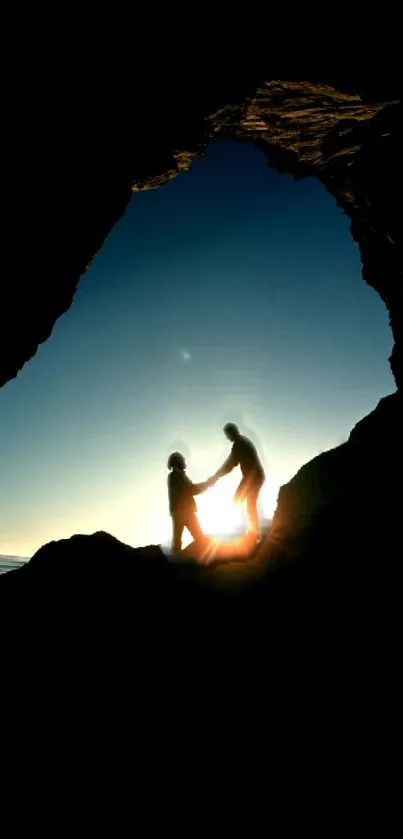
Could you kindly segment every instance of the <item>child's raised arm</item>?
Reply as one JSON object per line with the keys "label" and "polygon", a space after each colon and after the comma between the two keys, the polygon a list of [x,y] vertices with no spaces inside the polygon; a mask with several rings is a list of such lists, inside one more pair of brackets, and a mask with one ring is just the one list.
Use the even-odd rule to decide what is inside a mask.
{"label": "child's raised arm", "polygon": [[209,480],[203,482],[197,483],[193,483],[189,480],[190,487],[192,494],[192,495],[196,495],[200,494],[204,492],[213,485],[213,483],[210,478]]}

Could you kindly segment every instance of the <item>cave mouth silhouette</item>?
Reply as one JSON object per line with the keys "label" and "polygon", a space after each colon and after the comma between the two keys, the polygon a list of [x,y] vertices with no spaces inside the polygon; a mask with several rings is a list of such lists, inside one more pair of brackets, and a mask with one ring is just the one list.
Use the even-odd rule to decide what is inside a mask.
{"label": "cave mouth silhouette", "polygon": [[[214,137],[210,138],[207,147],[208,154],[206,160],[201,159],[197,159],[197,155],[187,160],[185,169],[192,161],[194,168],[200,165],[208,165],[208,157],[212,155],[214,149],[219,147],[223,143],[231,142],[238,148],[248,148],[251,152],[259,160],[259,167],[261,171],[261,176],[262,182],[266,178],[269,170],[266,165],[266,159],[272,162],[272,155],[277,156],[270,145],[265,148],[255,142],[253,138],[248,137],[246,143],[244,138],[232,138],[229,140],[226,133],[227,129],[224,131],[217,131]],[[171,186],[174,187],[176,183],[192,183],[193,175],[193,166],[191,171],[187,173],[186,177],[175,180],[162,190],[159,190],[159,195],[165,195],[165,189],[169,190]],[[141,190],[135,186],[133,195],[130,202],[130,207],[134,207],[147,193],[147,189]],[[283,485],[294,473],[291,469],[288,473],[280,475],[276,482],[275,493],[277,499],[277,494],[278,486]],[[297,468],[316,454],[322,447],[318,440],[317,448],[313,451],[309,451],[303,459],[301,463],[296,464],[294,471],[297,471]],[[275,177],[284,188],[290,178],[281,174],[276,174]],[[97,258],[94,263],[95,270],[108,247],[108,242],[106,242],[101,254]],[[182,353],[186,353],[186,359],[183,357],[183,362],[190,366],[193,360],[188,358],[189,352],[184,348]],[[304,184],[308,183],[308,179],[304,179],[295,186],[299,189],[304,190]],[[268,187],[267,192],[267,204],[274,203]],[[308,166],[303,173],[311,177],[314,173]],[[342,212],[335,206],[334,211],[341,220],[343,217]],[[268,276],[267,283],[267,296],[269,296],[270,290],[270,279]],[[124,222],[122,217],[117,223],[116,230]],[[334,439],[329,445],[335,445],[340,440]],[[351,428],[346,427],[343,430],[346,435]],[[151,181],[148,186],[157,186],[158,184]],[[319,178],[320,189],[323,189],[324,185]],[[132,539],[125,535],[125,540],[132,542]],[[108,527],[112,532],[116,532],[115,528]],[[275,506],[276,499],[273,498],[273,510]],[[253,147],[254,143],[258,148],[257,152]],[[127,209],[125,216],[129,213],[131,209]],[[241,418],[241,426],[245,425]],[[268,233],[270,232],[270,228],[268,224]],[[278,165],[273,168],[279,169]],[[79,305],[77,300],[75,306]],[[231,134],[232,129],[227,133]],[[169,211],[167,207],[167,216]],[[272,508],[269,513],[272,514]],[[78,295],[81,293],[79,289]],[[369,408],[373,407],[370,404]],[[147,184],[142,185],[147,186]]]}
{"label": "cave mouth silhouette", "polygon": [[[133,192],[158,186],[186,170],[214,138],[227,137],[257,144],[277,171],[318,178],[350,220],[352,236],[360,248],[363,279],[379,293],[388,310],[394,343],[390,363],[399,393],[403,385],[403,304],[401,292],[402,250],[400,225],[402,121],[401,89],[394,78],[382,79],[369,54],[363,62],[357,62],[357,55],[343,55],[343,73],[307,70],[306,60],[284,70],[284,45],[271,44],[270,55],[255,48],[256,18],[242,18],[242,62],[232,38],[186,41],[171,31],[169,38],[153,25],[153,62],[146,73],[143,52],[133,48],[132,15],[107,3],[98,10],[85,3],[85,14],[67,13],[61,28],[53,18],[14,24],[31,47],[0,58],[6,67],[3,106],[2,206],[3,212],[3,317],[8,329],[0,333],[0,385],[12,379],[48,338],[57,319],[70,308],[80,278],[127,207]],[[392,407],[396,400],[376,413],[395,428]],[[371,415],[364,426],[379,438]]]}
{"label": "cave mouth silhouette", "polygon": [[[402,335],[400,195],[400,149],[402,145],[401,92],[395,81],[385,81],[372,70],[357,72],[343,60],[345,75],[304,72],[282,74],[283,61],[274,53],[267,62],[247,48],[241,64],[232,43],[210,45],[208,73],[197,43],[189,50],[158,39],[157,55],[164,69],[164,85],[154,87],[151,77],[144,78],[140,54],[133,55],[130,11],[114,10],[108,2],[96,11],[88,7],[83,15],[70,11],[61,30],[52,19],[41,19],[39,26],[31,20],[20,26],[22,43],[30,42],[30,51],[3,57],[7,68],[7,88],[4,100],[4,140],[2,201],[4,206],[3,255],[8,281],[4,291],[3,310],[9,329],[0,335],[0,385],[13,378],[49,336],[57,318],[70,307],[80,277],[104,243],[112,227],[123,214],[133,191],[155,187],[187,169],[212,138],[226,137],[253,142],[262,149],[278,172],[317,176],[351,220],[351,234],[360,247],[364,280],[379,293],[389,312],[394,342],[390,363],[398,387],[402,387]],[[64,160],[60,178],[55,176],[56,160]],[[17,42],[19,22],[14,23]],[[33,200],[36,212],[29,212]]]}

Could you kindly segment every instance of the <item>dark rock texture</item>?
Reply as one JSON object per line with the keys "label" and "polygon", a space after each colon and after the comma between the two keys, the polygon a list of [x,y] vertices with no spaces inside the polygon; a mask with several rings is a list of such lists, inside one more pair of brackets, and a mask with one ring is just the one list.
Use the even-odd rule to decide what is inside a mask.
{"label": "dark rock texture", "polygon": [[[110,671],[115,665],[123,669],[118,677],[141,687],[139,668],[155,668],[155,678],[161,678],[161,660],[171,673],[175,662],[180,668],[183,681],[193,667],[202,682],[202,674],[220,679],[224,662],[238,673],[259,663],[254,678],[266,680],[263,664],[267,657],[271,667],[286,654],[285,666],[327,656],[327,666],[336,667],[335,655],[344,657],[343,667],[348,669],[364,637],[361,657],[374,654],[374,635],[378,645],[383,637],[399,639],[400,555],[394,548],[398,526],[396,495],[386,493],[370,509],[357,497],[354,505],[347,506],[339,499],[315,514],[315,526],[279,528],[246,557],[233,556],[208,565],[198,561],[170,562],[158,546],[133,549],[103,532],[48,544],[39,550],[27,565],[0,577],[0,630],[20,665],[22,656],[45,662],[52,676],[55,666],[72,668],[75,680],[84,668]],[[378,526],[389,510],[392,527]],[[392,655],[391,639],[387,655]]]}
{"label": "dark rock texture", "polygon": [[344,528],[343,521],[346,515],[353,517],[362,507],[370,530],[381,528],[385,540],[393,540],[392,531],[396,537],[400,532],[399,516],[395,523],[386,511],[386,518],[382,519],[382,513],[401,503],[401,492],[400,483],[403,470],[403,399],[399,391],[380,400],[375,410],[356,425],[350,434],[348,441],[336,448],[321,454],[303,466],[290,482],[280,489],[277,508],[273,522],[273,534],[292,533],[294,538],[302,529],[314,528],[321,515],[333,509],[340,509],[340,526]]}
{"label": "dark rock texture", "polygon": [[[372,413],[359,422],[352,431],[347,442],[332,450],[322,453],[302,467],[289,483],[280,488],[270,539],[302,568],[317,564],[339,563],[346,574],[346,588],[351,575],[361,577],[361,586],[374,585],[373,596],[376,596],[376,579],[381,590],[393,577],[397,586],[400,575],[400,559],[402,552],[401,508],[402,500],[401,477],[403,473],[403,402],[401,392],[382,398]],[[390,588],[387,598],[393,598],[393,588]]]}
{"label": "dark rock texture", "polygon": [[[31,769],[30,790],[48,774],[47,795],[55,784],[59,795],[62,773],[75,782],[67,785],[68,812],[77,810],[77,785],[81,783],[86,802],[95,779],[97,801],[101,790],[109,802],[114,781],[120,786],[128,773],[132,800],[132,773],[144,781],[144,795],[152,791],[147,818],[155,805],[155,790],[180,785],[182,798],[187,784],[194,788],[196,813],[201,802],[197,778],[211,779],[216,760],[220,795],[230,777],[226,809],[234,791],[234,772],[244,800],[246,784],[267,781],[266,758],[286,752],[284,773],[298,754],[306,771],[311,794],[313,771],[325,772],[326,789],[333,772],[337,781],[343,765],[343,786],[350,776],[356,800],[358,783],[380,796],[381,783],[373,768],[381,761],[383,779],[393,775],[388,754],[401,715],[400,671],[400,553],[391,550],[390,530],[383,531],[361,504],[354,511],[335,505],[316,520],[316,528],[293,539],[269,539],[262,550],[245,560],[211,566],[170,563],[157,546],[133,549],[102,532],[44,545],[25,568],[0,576],[0,636],[2,640],[1,668],[3,691],[3,756],[7,730],[11,737],[11,753]],[[390,512],[396,524],[397,495]],[[382,517],[389,501],[385,492]],[[303,784],[298,770],[298,789]]]}

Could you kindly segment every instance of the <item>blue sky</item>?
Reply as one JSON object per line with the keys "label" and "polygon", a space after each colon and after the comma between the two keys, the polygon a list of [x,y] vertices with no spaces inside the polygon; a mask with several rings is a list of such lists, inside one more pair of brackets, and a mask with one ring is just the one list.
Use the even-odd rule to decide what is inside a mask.
{"label": "blue sky", "polygon": [[[0,390],[0,459],[3,479],[0,491],[0,553],[28,555],[48,540],[105,529],[133,545],[164,542],[169,533],[166,492],[166,458],[172,449],[182,448],[188,457],[188,473],[195,481],[204,479],[219,466],[229,449],[221,429],[224,421],[235,420],[257,443],[268,474],[263,500],[267,514],[272,513],[279,485],[289,479],[306,460],[346,439],[354,423],[395,387],[387,360],[392,344],[386,310],[380,299],[361,279],[359,253],[349,234],[348,221],[320,184],[310,178],[297,182],[268,168],[265,156],[251,145],[216,140],[190,170],[161,188],[137,194],[80,283],[72,309],[57,322],[51,337],[16,379]],[[218,496],[202,497],[200,507],[226,502],[237,480],[235,475],[223,480]]]}

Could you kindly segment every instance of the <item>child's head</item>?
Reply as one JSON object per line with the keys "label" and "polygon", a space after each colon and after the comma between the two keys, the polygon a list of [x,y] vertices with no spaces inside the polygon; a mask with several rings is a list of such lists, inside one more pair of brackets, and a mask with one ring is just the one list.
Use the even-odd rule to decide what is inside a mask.
{"label": "child's head", "polygon": [[184,471],[186,468],[186,464],[184,456],[179,452],[174,452],[169,456],[167,465],[168,469],[176,468]]}

